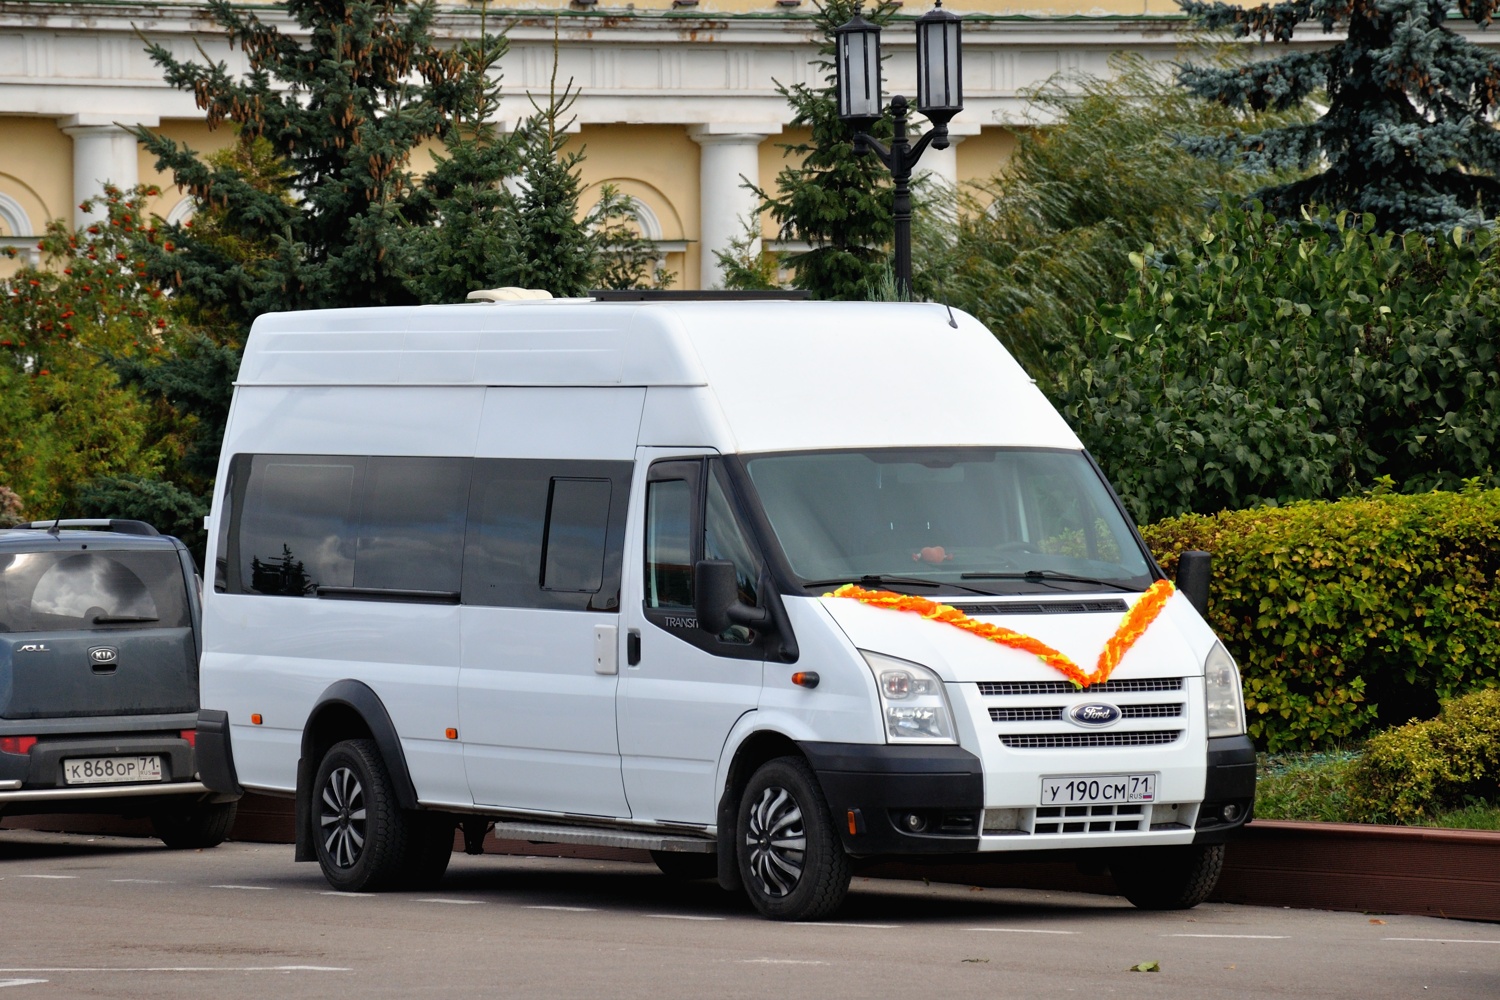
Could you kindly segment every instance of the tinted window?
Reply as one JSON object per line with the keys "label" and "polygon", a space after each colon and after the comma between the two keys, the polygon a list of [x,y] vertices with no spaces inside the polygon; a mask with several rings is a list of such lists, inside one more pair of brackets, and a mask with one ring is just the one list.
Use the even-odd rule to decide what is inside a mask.
{"label": "tinted window", "polygon": [[692,482],[682,479],[652,481],[648,484],[646,522],[646,607],[651,608],[693,608],[692,569],[692,516],[696,490]]}
{"label": "tinted window", "polygon": [[526,608],[609,610],[618,609],[624,532],[631,466],[628,462],[521,460],[480,460],[474,463],[463,571],[463,603]]}
{"label": "tinted window", "polygon": [[377,458],[369,458],[365,478],[363,516],[359,533],[353,580],[356,588],[457,593],[460,588],[466,514],[472,460],[445,458]]}
{"label": "tinted window", "polygon": [[245,589],[257,593],[288,596],[315,596],[317,586],[353,587],[356,544],[356,490],[363,482],[365,458],[255,456],[252,461],[239,535],[240,580]]}
{"label": "tinted window", "polygon": [[714,471],[709,480],[706,501],[704,542],[704,559],[729,561],[735,566],[739,590],[739,600],[754,607],[757,603],[757,591],[761,568],[759,559],[733,509],[723,480],[724,474],[721,462],[714,462]]}
{"label": "tinted window", "polygon": [[59,552],[0,555],[0,630],[17,632],[125,628],[182,628],[191,624],[182,565],[176,551],[163,549],[149,551]]}
{"label": "tinted window", "polygon": [[552,479],[544,548],[542,587],[548,590],[585,593],[596,593],[602,585],[611,490],[609,480],[586,479]]}

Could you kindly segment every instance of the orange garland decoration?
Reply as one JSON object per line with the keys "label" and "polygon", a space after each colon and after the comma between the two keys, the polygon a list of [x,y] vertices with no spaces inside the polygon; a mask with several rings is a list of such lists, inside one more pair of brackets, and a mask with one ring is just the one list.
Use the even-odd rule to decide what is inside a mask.
{"label": "orange garland decoration", "polygon": [[1080,689],[1106,681],[1117,667],[1124,655],[1158,616],[1175,589],[1169,580],[1159,580],[1153,584],[1126,614],[1116,632],[1108,639],[1092,673],[1085,673],[1079,665],[1066,655],[1035,638],[989,623],[976,621],[955,608],[919,597],[878,590],[867,590],[854,584],[847,584],[824,596],[854,599],[871,606],[919,614],[924,618],[944,622],[1001,645],[1031,653],[1063,674]]}

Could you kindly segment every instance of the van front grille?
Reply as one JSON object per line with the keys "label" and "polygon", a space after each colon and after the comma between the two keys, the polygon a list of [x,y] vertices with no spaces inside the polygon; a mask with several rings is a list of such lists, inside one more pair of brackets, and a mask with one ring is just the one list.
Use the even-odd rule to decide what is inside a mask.
{"label": "van front grille", "polygon": [[1060,694],[1079,695],[1179,691],[1183,688],[1183,678],[1149,678],[1132,680],[1111,680],[1082,689],[1067,680],[1047,681],[979,682],[980,695],[987,697]]}
{"label": "van front grille", "polygon": [[1071,733],[1001,734],[1000,739],[1005,746],[1015,749],[1071,749],[1086,748],[1156,746],[1173,743],[1182,735],[1180,730],[1159,731],[1133,731],[1102,733]]}
{"label": "van front grille", "polygon": [[1023,722],[1056,721],[1061,719],[1063,710],[1059,707],[1047,708],[989,708],[990,719],[995,722]]}
{"label": "van front grille", "polygon": [[1145,811],[1142,805],[1093,805],[1095,806],[1042,807],[1036,808],[1033,834],[1080,833],[1100,833],[1138,831],[1145,829]]}

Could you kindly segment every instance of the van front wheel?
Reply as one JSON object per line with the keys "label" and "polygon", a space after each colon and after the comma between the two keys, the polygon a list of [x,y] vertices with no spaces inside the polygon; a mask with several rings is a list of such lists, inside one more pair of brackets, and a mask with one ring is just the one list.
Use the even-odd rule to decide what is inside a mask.
{"label": "van front wheel", "polygon": [[843,902],[851,880],[851,864],[832,826],[827,804],[813,771],[801,757],[782,757],[767,762],[754,773],[741,800],[736,827],[737,858],[742,880],[752,905],[765,917],[784,920],[817,920],[832,914]]}
{"label": "van front wheel", "polygon": [[1115,882],[1122,895],[1138,908],[1148,910],[1171,910],[1192,908],[1207,899],[1217,885],[1223,866],[1225,848],[1223,844],[1140,848],[1119,851],[1111,858],[1110,867]]}
{"label": "van front wheel", "polygon": [[337,743],[322,758],[313,787],[310,819],[317,857],[325,878],[335,888],[346,892],[377,891],[401,886],[405,878],[413,833],[409,816],[400,809],[389,772],[373,739],[355,739]]}

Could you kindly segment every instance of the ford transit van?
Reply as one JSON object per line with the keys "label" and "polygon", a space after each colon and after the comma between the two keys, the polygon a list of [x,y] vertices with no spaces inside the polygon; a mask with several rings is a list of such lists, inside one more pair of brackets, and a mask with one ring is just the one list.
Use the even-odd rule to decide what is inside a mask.
{"label": "ford transit van", "polygon": [[270,314],[254,323],[235,390],[213,503],[198,735],[204,782],[224,794],[246,789],[296,798],[297,860],[318,862],[333,887],[361,891],[422,885],[442,876],[459,828],[474,851],[487,831],[522,840],[646,848],[669,875],[716,878],[772,919],[816,919],[837,909],[862,859],[937,856],[1073,859],[1111,869],[1123,894],[1143,908],[1191,907],[1214,887],[1226,837],[1251,816],[1255,778],[1237,668],[1185,592],[1173,592],[1092,458],[1019,366],[976,319],[937,304],[553,300]]}

